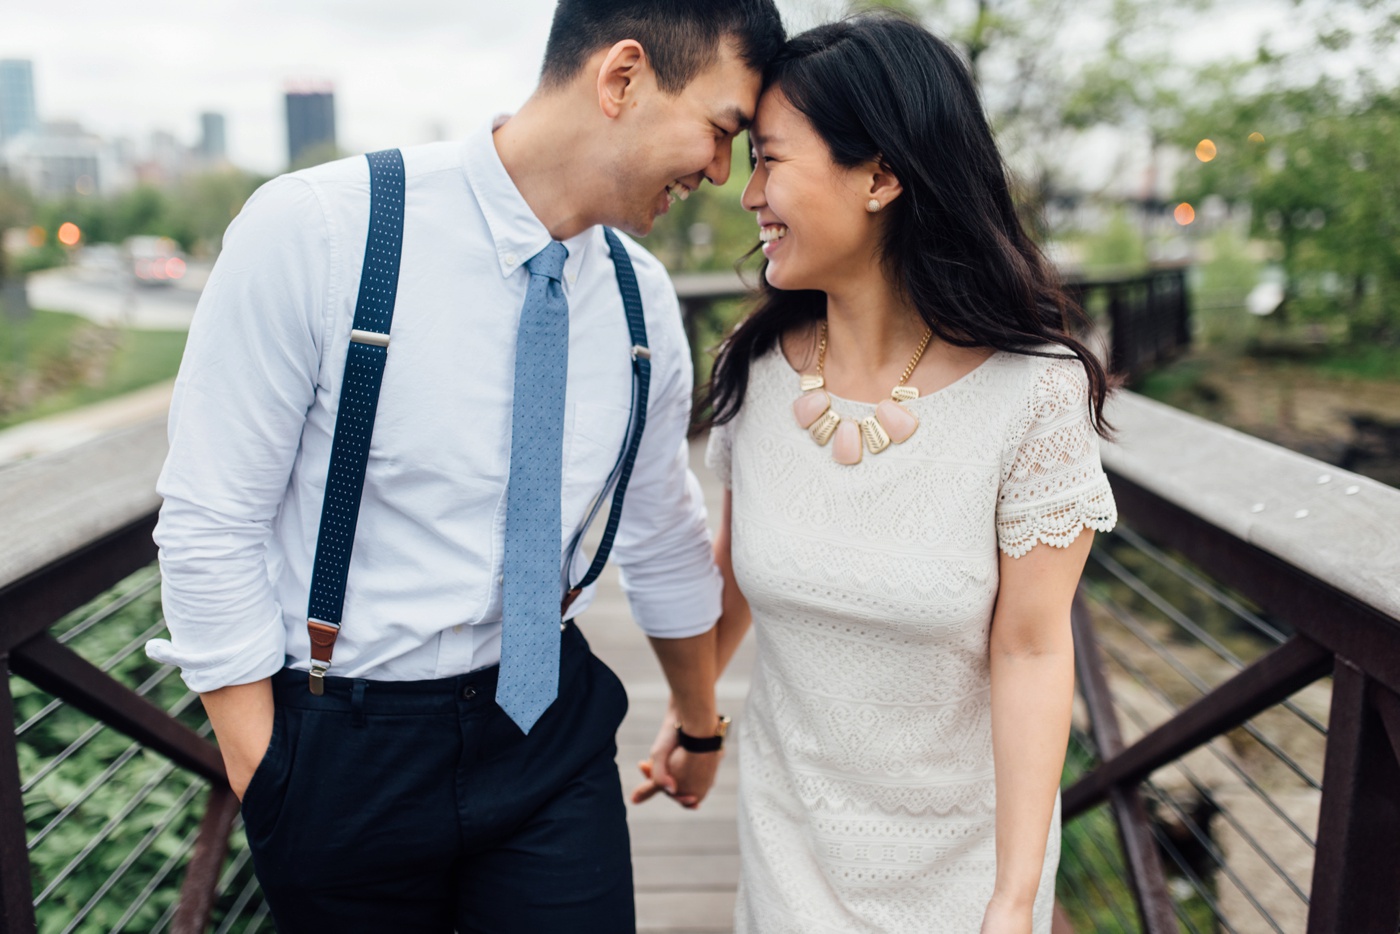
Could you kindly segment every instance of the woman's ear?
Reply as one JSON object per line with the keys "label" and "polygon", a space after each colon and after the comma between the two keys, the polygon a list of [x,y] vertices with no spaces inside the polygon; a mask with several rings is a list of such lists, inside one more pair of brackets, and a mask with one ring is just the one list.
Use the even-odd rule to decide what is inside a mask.
{"label": "woman's ear", "polygon": [[882,159],[876,159],[867,164],[866,170],[869,176],[869,186],[868,197],[873,202],[878,201],[882,208],[887,206],[902,194],[902,186],[899,180],[887,164]]}
{"label": "woman's ear", "polygon": [[638,78],[649,65],[646,54],[640,43],[631,39],[618,42],[606,52],[599,67],[597,81],[597,91],[600,109],[610,119],[616,119],[636,95]]}

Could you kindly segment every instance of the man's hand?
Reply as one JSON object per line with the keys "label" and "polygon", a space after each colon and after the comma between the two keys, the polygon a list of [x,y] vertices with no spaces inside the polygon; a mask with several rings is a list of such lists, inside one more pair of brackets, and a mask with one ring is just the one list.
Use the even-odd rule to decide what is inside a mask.
{"label": "man's hand", "polygon": [[650,758],[639,763],[639,768],[645,780],[632,792],[632,803],[637,804],[645,802],[659,792],[664,792],[688,809],[697,809],[712,787],[723,755],[723,750],[710,753],[691,753],[678,746],[675,725],[678,719],[674,701],[669,705],[661,727],[650,751]]}
{"label": "man's hand", "polygon": [[231,686],[200,695],[215,733],[224,762],[229,785],[240,802],[255,771],[268,749],[271,739],[275,711],[270,678],[248,684]]}

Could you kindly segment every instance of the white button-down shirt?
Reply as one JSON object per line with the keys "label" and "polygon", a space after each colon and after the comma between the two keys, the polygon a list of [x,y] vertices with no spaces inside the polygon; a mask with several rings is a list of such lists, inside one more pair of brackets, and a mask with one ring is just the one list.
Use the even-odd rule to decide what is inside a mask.
{"label": "white button-down shirt", "polygon": [[[193,322],[170,413],[170,453],[157,487],[164,501],[156,531],[170,639],[148,643],[151,658],[179,666],[190,689],[202,692],[268,677],[286,664],[309,670],[308,596],[333,434],[367,234],[370,200],[367,162],[356,157],[279,178],[260,188],[231,226]],[[499,662],[505,514],[513,404],[514,361],[518,325],[529,276],[523,264],[552,241],[505,172],[487,126],[465,141],[406,148],[406,211],[397,302],[331,675],[395,680],[430,679],[471,671]],[[647,421],[613,554],[636,621],[650,635],[680,638],[705,632],[719,615],[721,582],[712,561],[702,497],[688,466],[686,440],[692,385],[691,360],[674,289],[657,260],[624,237],[641,286],[653,366]],[[629,331],[602,228],[594,227],[569,240],[563,287],[570,306],[560,560],[620,453],[629,418],[632,384]],[[580,548],[570,579],[578,581],[588,563]],[[592,587],[574,603],[574,616],[590,602]]]}

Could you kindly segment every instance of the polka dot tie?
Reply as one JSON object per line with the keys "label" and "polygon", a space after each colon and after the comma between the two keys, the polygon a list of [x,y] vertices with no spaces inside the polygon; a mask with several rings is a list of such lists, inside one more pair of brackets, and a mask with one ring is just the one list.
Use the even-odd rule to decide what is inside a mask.
{"label": "polka dot tie", "polygon": [[561,550],[562,528],[561,503],[564,410],[568,352],[568,307],[561,282],[568,251],[555,241],[526,263],[530,277],[518,332],[514,380],[510,468],[507,493],[503,595],[503,629],[497,703],[526,734],[557,696],[560,652]]}

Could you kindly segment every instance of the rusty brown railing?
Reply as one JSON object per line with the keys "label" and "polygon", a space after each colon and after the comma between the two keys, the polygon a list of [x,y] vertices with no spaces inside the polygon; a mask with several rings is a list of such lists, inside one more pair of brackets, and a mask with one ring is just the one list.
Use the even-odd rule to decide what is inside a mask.
{"label": "rusty brown railing", "polygon": [[[1099,805],[1109,806],[1117,826],[1138,928],[1151,934],[1198,929],[1168,890],[1172,873],[1205,905],[1208,929],[1394,934],[1400,925],[1400,569],[1400,491],[1127,394],[1110,411],[1123,436],[1104,450],[1124,528],[1097,545],[1073,618],[1080,692],[1088,714],[1084,732],[1097,763],[1063,792],[1066,826]],[[1228,627],[1207,627],[1144,578],[1154,569],[1197,599],[1224,608],[1257,649],[1247,661],[1221,637]],[[1184,808],[1158,781],[1167,770],[1179,773],[1195,802]],[[1200,777],[1204,766],[1218,770],[1237,801],[1232,807]],[[1329,687],[1326,725],[1298,692]],[[1162,830],[1163,815],[1180,829],[1198,858],[1191,861]],[[1125,743],[1121,728],[1126,711],[1139,737]],[[1233,859],[1222,850],[1222,835],[1238,843]],[[1106,671],[1131,698],[1117,697]],[[1272,767],[1281,779],[1261,778]]]}
{"label": "rusty brown railing", "polygon": [[[143,749],[169,760],[127,805],[126,814],[152,797],[177,769],[194,778],[162,823],[140,842],[147,850],[202,788],[208,787],[202,822],[192,844],[177,905],[167,921],[172,931],[189,934],[207,929],[239,806],[226,783],[220,755],[203,727],[199,732],[144,695],[172,673],[168,668],[135,689],[105,670],[132,656],[154,631],[144,633],[100,667],[65,643],[103,623],[119,606],[97,612],[56,638],[52,626],[153,562],[157,554],[151,538],[157,503],[152,484],[164,452],[163,419],[58,455],[0,469],[0,513],[10,534],[0,553],[0,657],[8,670],[54,698],[19,728],[0,731],[0,933],[15,934],[36,930],[35,906],[71,883],[73,872],[104,842],[115,825],[110,820],[37,894],[30,870],[30,850],[46,839],[57,839],[61,826],[90,799],[98,781],[79,793],[42,829],[33,833],[26,820],[23,793],[82,757],[102,730],[117,731],[135,743],[100,776],[108,777]],[[29,777],[21,775],[18,737],[65,705],[98,721]],[[118,864],[86,905],[74,911],[68,928],[77,930],[101,898],[129,871],[139,853],[133,852]],[[0,719],[16,722],[10,677],[0,684]],[[189,708],[195,695],[186,693],[176,712]],[[153,573],[141,593],[154,589],[159,580]]]}

